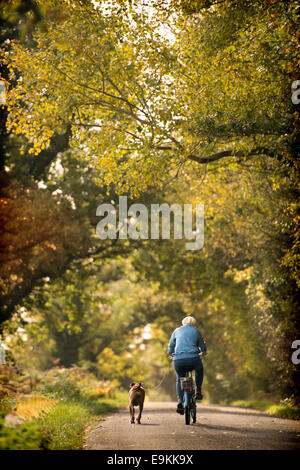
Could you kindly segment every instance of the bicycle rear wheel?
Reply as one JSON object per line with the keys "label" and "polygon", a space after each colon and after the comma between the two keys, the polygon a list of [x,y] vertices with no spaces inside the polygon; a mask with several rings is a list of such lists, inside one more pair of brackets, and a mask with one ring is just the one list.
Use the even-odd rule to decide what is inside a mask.
{"label": "bicycle rear wheel", "polygon": [[196,423],[196,404],[194,399],[193,402],[191,409],[191,413],[192,421],[194,423]]}
{"label": "bicycle rear wheel", "polygon": [[188,405],[189,406],[185,406],[185,424],[188,425],[190,424],[190,406]]}
{"label": "bicycle rear wheel", "polygon": [[185,391],[184,394],[184,408],[185,420],[185,424],[188,425],[190,424],[190,411],[191,413],[190,404],[190,393],[189,391]]}

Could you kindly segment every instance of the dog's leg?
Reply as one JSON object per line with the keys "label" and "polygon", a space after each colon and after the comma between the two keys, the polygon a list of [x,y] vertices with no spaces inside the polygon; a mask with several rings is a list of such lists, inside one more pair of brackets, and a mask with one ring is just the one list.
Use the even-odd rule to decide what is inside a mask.
{"label": "dog's leg", "polygon": [[135,421],[134,412],[134,406],[130,405],[129,407],[130,413],[131,422],[133,425]]}
{"label": "dog's leg", "polygon": [[139,413],[137,419],[137,423],[140,424],[142,413],[143,408],[143,404],[140,404],[139,407]]}

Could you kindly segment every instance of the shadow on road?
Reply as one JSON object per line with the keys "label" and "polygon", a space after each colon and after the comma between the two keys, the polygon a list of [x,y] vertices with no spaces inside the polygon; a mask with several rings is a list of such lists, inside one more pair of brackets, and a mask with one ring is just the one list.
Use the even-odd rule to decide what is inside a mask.
{"label": "shadow on road", "polygon": [[[219,432],[220,431],[226,432],[245,433],[245,434],[252,433],[259,434],[260,432],[265,434],[266,430],[265,428],[258,430],[256,426],[256,428],[244,427],[245,428],[239,427],[232,427],[228,426],[212,425],[199,422],[192,425],[194,426],[203,428],[201,429],[206,429],[215,431]],[[291,436],[295,433],[291,432]],[[274,431],[276,434],[279,432],[275,431]],[[201,420],[201,418],[198,419]]]}
{"label": "shadow on road", "polygon": [[[199,422],[191,426],[195,427],[210,431],[227,433],[244,434],[250,438],[254,437],[254,438],[259,440],[261,439],[265,441],[266,437],[266,434],[268,434],[268,438],[270,441],[278,439],[278,430],[267,429],[265,428],[258,429],[257,427],[253,428],[249,427],[235,427],[215,425],[206,424]],[[291,431],[285,430],[284,441],[288,441],[295,444],[295,448],[299,448],[300,446],[299,438],[295,435],[295,431]]]}
{"label": "shadow on road", "polygon": [[140,424],[132,423],[130,423],[139,427],[142,426],[159,426],[159,424],[157,423],[145,423],[141,422]]}
{"label": "shadow on road", "polygon": [[[197,413],[199,416],[207,414],[224,414],[249,417],[250,416],[264,417],[270,420],[279,419],[286,419],[276,417],[263,412],[257,412],[251,409],[245,409],[245,412],[241,408],[224,405],[204,405],[198,404],[197,409]],[[159,407],[154,407],[151,405],[147,408],[147,402],[143,408],[145,413],[158,414],[164,413],[165,414],[176,414],[176,407],[178,403],[174,402],[174,407],[164,407],[162,403]],[[127,409],[118,409],[118,413],[128,413]]]}
{"label": "shadow on road", "polygon": [[[211,406],[213,407],[203,407],[199,404],[197,407],[197,412],[199,415],[206,414],[218,413],[225,414],[229,414],[245,416],[258,416],[262,417],[263,416],[271,419],[275,418],[265,413],[261,412],[257,412],[250,410],[244,412],[235,408],[228,407],[228,410],[222,410],[217,407]],[[144,407],[144,412],[150,412],[154,414],[160,413],[169,414],[176,414],[176,408],[177,404],[178,403],[174,402],[174,408],[160,406],[159,408],[155,407],[156,408],[149,406],[148,408],[146,403]],[[119,410],[119,412],[127,412],[127,410]]]}
{"label": "shadow on road", "polygon": [[[159,408],[155,408],[147,407],[145,404],[143,413],[149,412],[154,413],[172,413],[170,414],[176,413],[176,404],[174,404],[174,408],[164,408],[163,406]],[[121,409],[117,411],[119,412],[117,413],[128,413],[127,409]]]}
{"label": "shadow on road", "polygon": [[214,406],[210,407],[201,407],[201,405],[197,407],[198,414],[199,413],[203,414],[207,413],[210,414],[212,413],[229,414],[245,416],[258,416],[262,417],[263,416],[274,420],[274,416],[272,416],[266,413],[262,412],[255,412],[254,410],[250,409],[245,409],[245,411],[243,411],[234,407],[227,406],[227,410],[223,409],[223,410],[219,408]]}

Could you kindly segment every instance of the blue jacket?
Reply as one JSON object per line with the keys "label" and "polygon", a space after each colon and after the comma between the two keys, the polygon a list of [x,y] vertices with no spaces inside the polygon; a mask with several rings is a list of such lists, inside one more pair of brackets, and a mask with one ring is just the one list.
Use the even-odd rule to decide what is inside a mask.
{"label": "blue jacket", "polygon": [[176,329],[175,329],[170,339],[168,347],[168,353],[172,355],[174,359],[180,359],[198,357],[200,352],[205,353],[207,352],[206,344],[203,339],[201,334],[194,326],[188,325],[184,325]]}

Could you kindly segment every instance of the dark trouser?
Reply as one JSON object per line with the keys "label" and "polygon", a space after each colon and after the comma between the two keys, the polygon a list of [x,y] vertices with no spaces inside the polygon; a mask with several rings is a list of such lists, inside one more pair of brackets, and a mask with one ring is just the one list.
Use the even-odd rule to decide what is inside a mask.
{"label": "dark trouser", "polygon": [[195,379],[197,391],[201,390],[203,379],[203,366],[200,357],[192,357],[194,358],[176,359],[173,361],[174,369],[176,373],[177,377],[176,386],[178,399],[183,399],[184,392],[181,388],[180,381],[180,377],[184,377],[187,371],[195,370]]}

